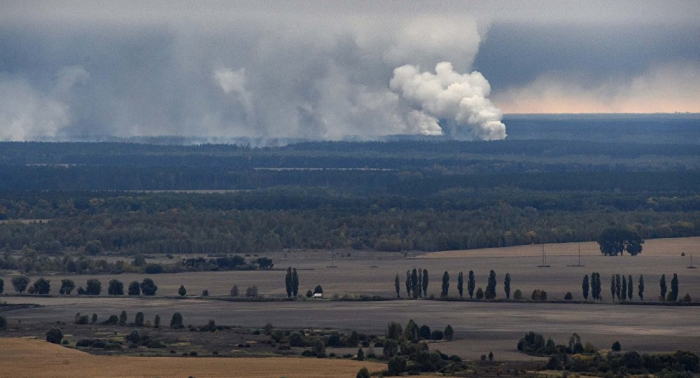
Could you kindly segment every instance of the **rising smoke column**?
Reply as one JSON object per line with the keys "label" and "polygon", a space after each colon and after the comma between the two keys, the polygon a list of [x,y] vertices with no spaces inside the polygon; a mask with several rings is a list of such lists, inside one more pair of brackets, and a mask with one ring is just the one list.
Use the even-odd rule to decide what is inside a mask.
{"label": "rising smoke column", "polygon": [[501,122],[502,112],[492,104],[488,97],[490,93],[490,85],[481,73],[475,71],[469,74],[460,74],[454,71],[451,62],[442,62],[437,64],[435,74],[428,72],[420,72],[419,66],[407,65],[396,68],[390,83],[391,90],[401,95],[402,99],[407,102],[410,107],[420,112],[425,116],[421,118],[423,123],[432,122],[431,128],[439,128],[438,123],[442,120],[446,122],[447,129],[442,132],[457,139],[501,140],[506,137],[505,125]]}

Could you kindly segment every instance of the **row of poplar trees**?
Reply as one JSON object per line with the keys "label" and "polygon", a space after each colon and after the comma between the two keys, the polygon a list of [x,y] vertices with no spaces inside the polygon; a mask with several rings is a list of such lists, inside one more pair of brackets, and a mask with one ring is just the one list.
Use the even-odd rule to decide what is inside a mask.
{"label": "row of poplar trees", "polygon": [[[427,269],[415,269],[406,271],[405,288],[407,297],[416,299],[428,296],[427,292],[429,284],[429,274]],[[487,299],[492,299],[496,298],[496,289],[497,281],[495,271],[491,270],[489,274],[487,286],[483,296]],[[467,288],[470,299],[474,297],[476,286],[474,271],[468,271]],[[449,296],[450,278],[449,272],[445,271],[442,278],[442,283],[440,296],[445,297]],[[461,299],[464,293],[464,276],[463,272],[459,272],[457,280],[457,288]],[[511,276],[507,272],[504,282],[504,290],[507,299],[510,299],[511,287]],[[395,277],[395,291],[398,299],[401,297],[401,280],[398,272]],[[478,294],[476,299],[481,299]]]}
{"label": "row of poplar trees", "polygon": [[[618,301],[634,300],[634,282],[631,274],[626,279],[624,275],[615,274],[611,276],[610,285],[611,296],[613,301],[617,298]],[[584,276],[582,286],[584,300],[588,300],[589,292],[589,286],[592,293],[592,299],[597,300],[602,300],[601,293],[601,289],[600,274],[596,272],[592,273],[590,283],[588,274]],[[671,292],[668,291],[665,274],[663,274],[659,282],[660,288],[660,299],[672,302],[678,301],[679,289],[678,275],[674,273],[671,283]],[[644,300],[645,283],[643,275],[640,275],[637,290],[637,294],[640,300]]]}

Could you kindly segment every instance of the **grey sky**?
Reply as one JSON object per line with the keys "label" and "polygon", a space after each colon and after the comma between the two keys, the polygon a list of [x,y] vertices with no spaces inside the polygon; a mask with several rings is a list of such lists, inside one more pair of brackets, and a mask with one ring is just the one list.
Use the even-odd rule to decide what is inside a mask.
{"label": "grey sky", "polygon": [[[203,2],[175,1],[0,1],[0,141],[76,135],[169,135],[339,138],[354,136],[370,138],[377,135],[434,132],[437,119],[454,116],[448,123],[465,123],[463,130],[454,133],[468,139],[504,133],[483,130],[499,123],[498,107],[505,113],[570,112],[700,112],[700,3],[695,1],[649,2],[481,2],[271,1]],[[478,77],[461,77],[468,88],[459,92],[437,84],[435,65],[444,60],[452,63],[456,75],[478,70],[491,85],[482,91]],[[413,84],[427,91],[410,96],[389,84],[396,68],[406,65],[419,67]],[[457,110],[456,94],[470,96]]]}

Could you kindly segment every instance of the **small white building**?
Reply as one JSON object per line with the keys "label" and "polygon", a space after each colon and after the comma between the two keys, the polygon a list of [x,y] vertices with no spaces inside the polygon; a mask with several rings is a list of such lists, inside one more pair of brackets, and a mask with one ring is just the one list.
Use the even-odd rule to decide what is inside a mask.
{"label": "small white building", "polygon": [[313,296],[313,298],[323,298],[323,293],[314,293]]}

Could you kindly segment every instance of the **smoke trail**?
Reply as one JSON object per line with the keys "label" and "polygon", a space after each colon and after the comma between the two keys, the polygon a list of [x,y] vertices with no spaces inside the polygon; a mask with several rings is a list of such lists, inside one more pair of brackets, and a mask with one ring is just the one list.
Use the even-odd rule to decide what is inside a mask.
{"label": "smoke trail", "polygon": [[500,110],[494,106],[488,98],[490,91],[490,85],[481,73],[475,71],[470,74],[460,74],[454,71],[451,62],[442,62],[436,65],[435,74],[428,72],[420,72],[418,66],[406,65],[394,69],[394,75],[390,82],[390,88],[401,95],[412,107],[423,113],[422,122],[431,124],[432,128],[438,127],[439,120],[445,120],[448,128],[444,133],[459,139],[497,140],[504,139],[506,135],[505,125],[501,122],[502,114]]}

